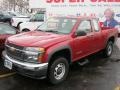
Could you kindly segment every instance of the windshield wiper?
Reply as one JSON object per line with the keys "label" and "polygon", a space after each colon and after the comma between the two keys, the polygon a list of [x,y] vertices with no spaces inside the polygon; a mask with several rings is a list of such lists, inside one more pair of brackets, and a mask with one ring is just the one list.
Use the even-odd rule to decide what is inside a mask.
{"label": "windshield wiper", "polygon": [[54,30],[45,30],[37,29],[37,31],[48,32],[50,32],[60,34],[61,32]]}
{"label": "windshield wiper", "polygon": [[40,30],[42,29],[37,29],[37,31],[39,31],[46,32],[42,30]]}
{"label": "windshield wiper", "polygon": [[59,33],[58,31],[52,30],[47,30],[44,32],[48,32]]}

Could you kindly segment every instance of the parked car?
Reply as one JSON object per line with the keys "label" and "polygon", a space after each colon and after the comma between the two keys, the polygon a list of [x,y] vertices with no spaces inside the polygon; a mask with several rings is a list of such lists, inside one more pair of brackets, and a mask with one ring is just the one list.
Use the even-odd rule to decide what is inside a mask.
{"label": "parked car", "polygon": [[12,26],[18,28],[19,29],[20,24],[24,22],[26,22],[30,20],[30,17],[25,15],[18,15],[20,16],[13,17],[11,21]]}
{"label": "parked car", "polygon": [[107,57],[110,57],[113,51],[113,46],[117,38],[118,34],[118,33],[117,29],[112,28],[100,27],[98,23],[98,19],[91,17],[55,17],[57,18],[52,18],[43,24],[35,31],[28,32],[9,37],[7,40],[6,45],[6,49],[3,55],[5,59],[4,62],[5,67],[16,70],[19,74],[30,77],[38,79],[42,78],[47,77],[49,81],[53,84],[57,84],[60,83],[65,80],[68,74],[69,70],[69,65],[76,61],[78,61],[82,64],[81,59],[86,57],[87,56],[95,53],[101,51],[105,54],[102,54]]}
{"label": "parked car", "polygon": [[2,22],[6,23],[11,24],[11,20],[12,18],[8,13],[4,12],[0,12],[0,22]]}
{"label": "parked car", "polygon": [[45,15],[46,15],[44,11],[40,11],[42,12],[39,12],[33,15],[28,22],[24,22],[20,24],[20,29],[19,27],[20,31],[21,32],[33,31],[37,29],[39,25],[40,26],[44,21],[45,23],[46,19]]}
{"label": "parked car", "polygon": [[5,41],[8,37],[17,33],[17,30],[16,29],[12,27],[7,24],[3,23],[0,23],[0,57],[2,52],[3,51],[5,46],[4,47]]}
{"label": "parked car", "polygon": [[15,17],[24,16],[19,13],[11,11],[7,11],[7,13],[13,17]]}

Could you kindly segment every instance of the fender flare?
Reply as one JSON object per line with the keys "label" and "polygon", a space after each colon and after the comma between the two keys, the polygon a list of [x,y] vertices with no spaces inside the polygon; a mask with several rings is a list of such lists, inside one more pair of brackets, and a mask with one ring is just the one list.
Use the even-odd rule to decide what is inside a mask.
{"label": "fender flare", "polygon": [[70,59],[70,63],[72,63],[72,50],[70,46],[68,45],[64,46],[63,46],[53,50],[48,56],[47,60],[49,63],[52,57],[55,53],[65,49],[68,49],[69,50],[71,55]]}

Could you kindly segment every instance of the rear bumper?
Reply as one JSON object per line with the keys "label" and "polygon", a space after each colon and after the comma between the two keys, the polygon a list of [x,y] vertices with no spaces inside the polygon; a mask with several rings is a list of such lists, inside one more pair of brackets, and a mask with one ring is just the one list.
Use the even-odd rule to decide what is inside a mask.
{"label": "rear bumper", "polygon": [[4,51],[3,54],[4,60],[8,60],[8,61],[12,62],[12,69],[16,71],[18,73],[25,76],[37,79],[45,78],[47,74],[48,64],[49,63],[38,64],[34,64],[22,62],[20,62],[11,58],[8,56],[7,55]]}

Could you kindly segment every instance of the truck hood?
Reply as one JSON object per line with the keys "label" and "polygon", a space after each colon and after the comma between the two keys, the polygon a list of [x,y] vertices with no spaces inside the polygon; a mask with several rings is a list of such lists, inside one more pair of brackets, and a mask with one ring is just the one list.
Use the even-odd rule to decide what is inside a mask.
{"label": "truck hood", "polygon": [[64,35],[49,33],[37,31],[31,31],[33,32],[20,33],[22,34],[15,35],[8,38],[8,42],[16,45],[27,47],[42,47],[46,48],[50,46],[54,45],[58,43],[63,42],[69,39],[69,36],[68,35]]}

